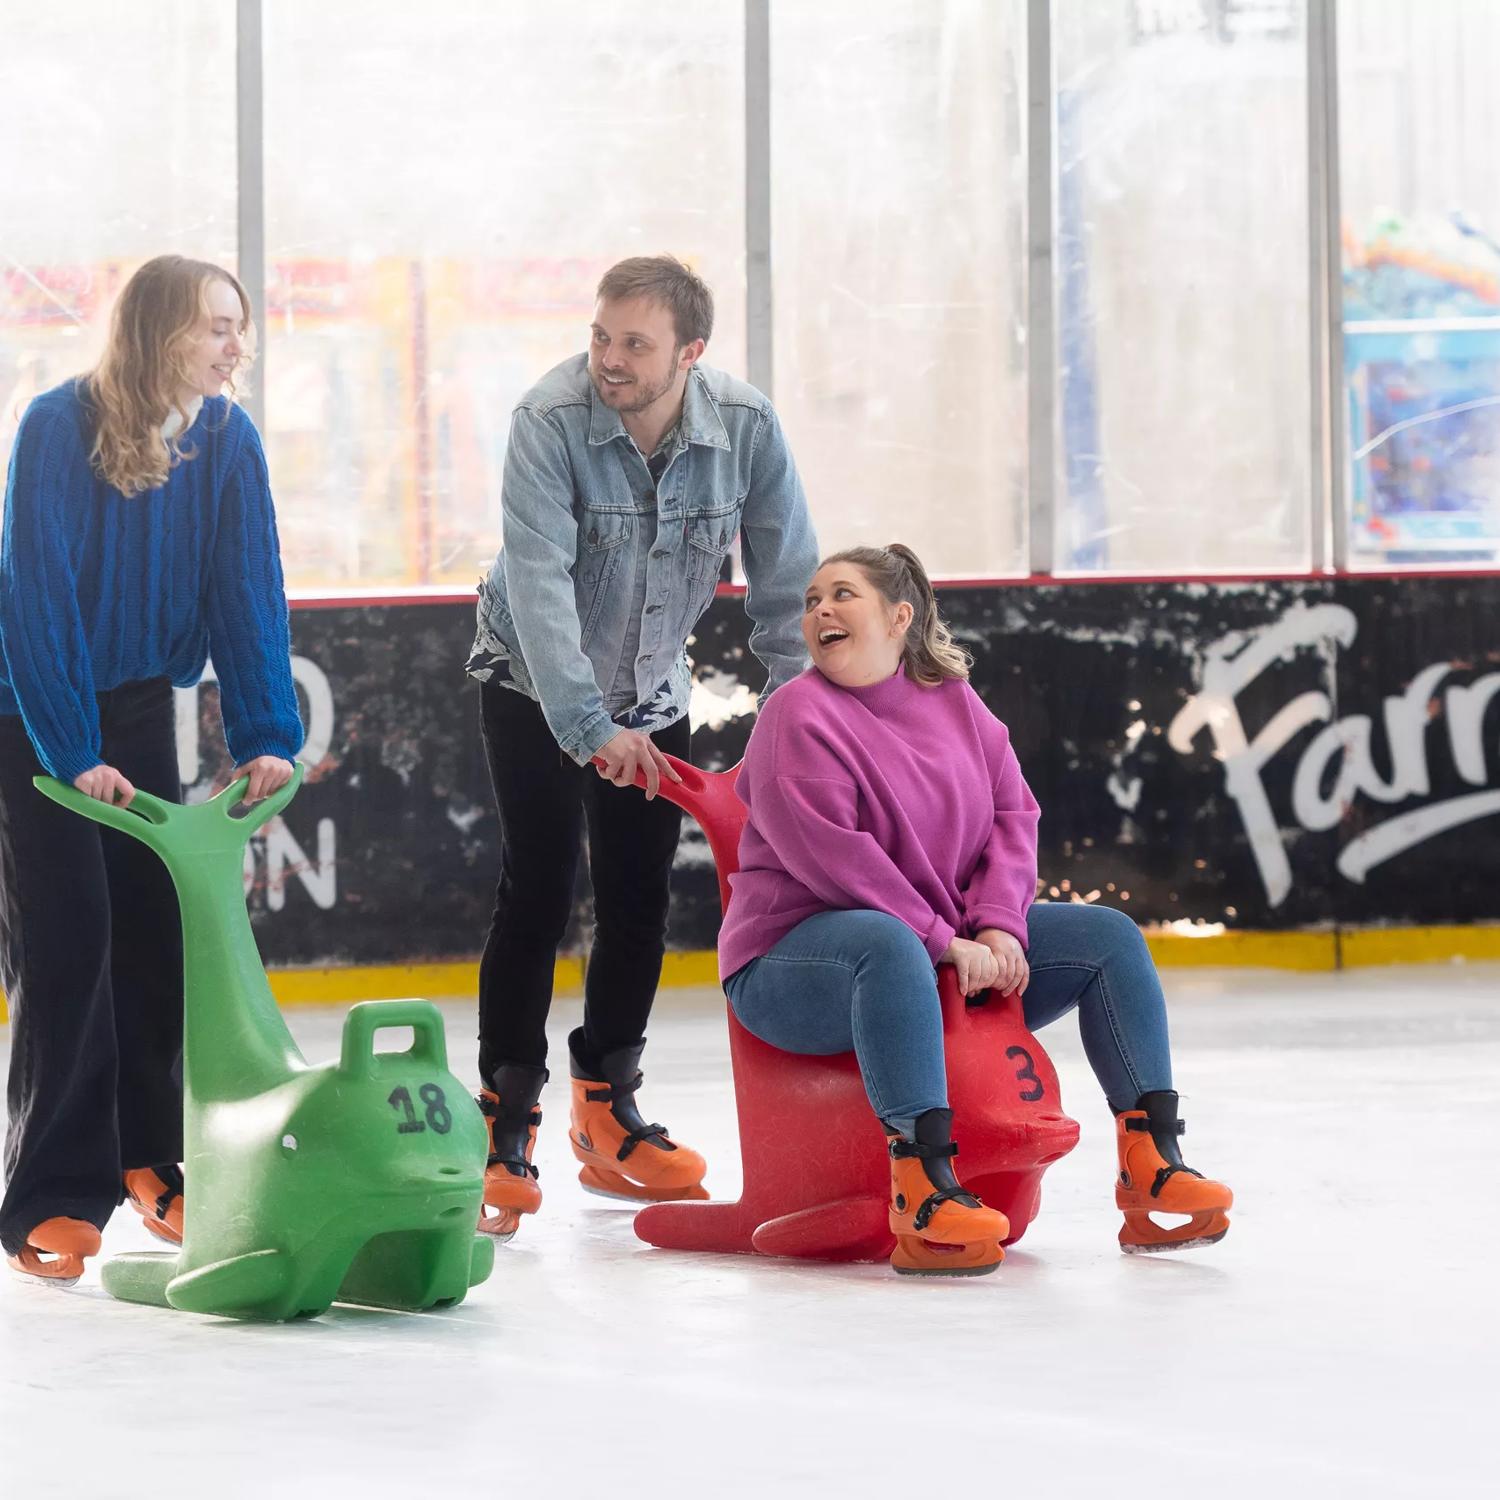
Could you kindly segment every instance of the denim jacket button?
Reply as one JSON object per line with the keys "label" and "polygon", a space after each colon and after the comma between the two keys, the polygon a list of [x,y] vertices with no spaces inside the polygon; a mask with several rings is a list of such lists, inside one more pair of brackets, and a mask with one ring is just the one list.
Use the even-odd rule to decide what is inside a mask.
{"label": "denim jacket button", "polygon": [[658,613],[662,607],[657,604],[647,605],[646,612],[648,615]]}
{"label": "denim jacket button", "polygon": [[653,558],[658,559],[663,558],[669,555],[667,549],[663,549],[657,548],[650,554]]}
{"label": "denim jacket button", "polygon": [[599,538],[597,528],[591,528],[589,535],[589,541],[591,545],[597,545]]}

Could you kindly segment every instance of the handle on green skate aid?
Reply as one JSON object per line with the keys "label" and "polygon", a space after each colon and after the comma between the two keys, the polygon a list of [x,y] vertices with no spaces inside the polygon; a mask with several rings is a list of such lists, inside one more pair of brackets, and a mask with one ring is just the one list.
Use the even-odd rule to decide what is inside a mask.
{"label": "handle on green skate aid", "polygon": [[306,768],[296,761],[290,781],[239,817],[233,815],[248,789],[249,776],[241,776],[215,796],[202,803],[187,805],[168,802],[138,788],[128,806],[100,801],[50,776],[33,777],[34,786],[50,799],[76,813],[140,839],[160,853],[170,848],[173,853],[216,852],[245,845],[253,833],[284,809],[300,787]]}
{"label": "handle on green skate aid", "polygon": [[377,1055],[374,1050],[374,1037],[378,1031],[390,1028],[410,1026],[414,1033],[411,1047],[402,1052],[382,1055],[425,1064],[435,1069],[447,1072],[447,1059],[445,1030],[439,1013],[426,1000],[390,1000],[358,1003],[351,1008],[345,1020],[339,1070],[351,1078],[375,1077]]}

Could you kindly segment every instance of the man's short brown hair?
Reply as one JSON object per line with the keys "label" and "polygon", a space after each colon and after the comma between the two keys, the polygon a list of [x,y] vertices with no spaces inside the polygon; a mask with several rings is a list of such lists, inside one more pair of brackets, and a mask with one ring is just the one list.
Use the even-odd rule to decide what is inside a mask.
{"label": "man's short brown hair", "polygon": [[711,335],[714,317],[713,294],[700,277],[675,257],[662,255],[650,257],[630,257],[611,267],[600,280],[596,294],[599,300],[616,301],[642,297],[665,307],[672,315],[679,349],[701,338],[706,344]]}

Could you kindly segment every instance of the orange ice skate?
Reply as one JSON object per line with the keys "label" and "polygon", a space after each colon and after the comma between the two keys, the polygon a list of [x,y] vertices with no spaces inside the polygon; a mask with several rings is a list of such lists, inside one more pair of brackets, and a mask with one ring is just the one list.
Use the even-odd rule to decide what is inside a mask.
{"label": "orange ice skate", "polygon": [[537,1213],[542,1201],[537,1169],[531,1163],[542,1114],[537,1101],[549,1074],[545,1068],[503,1063],[491,1076],[492,1089],[481,1089],[476,1101],[488,1121],[490,1140],[478,1230],[504,1243],[515,1236],[523,1214]]}
{"label": "orange ice skate", "polygon": [[656,1202],[707,1199],[709,1195],[701,1184],[707,1165],[700,1154],[672,1140],[662,1125],[645,1123],[634,1100],[643,1079],[638,1066],[645,1042],[602,1055],[596,1071],[577,1060],[581,1033],[576,1031],[570,1039],[572,1083],[570,1144],[582,1168],[579,1181],[589,1192],[632,1201]]}
{"label": "orange ice skate", "polygon": [[77,1282],[83,1273],[85,1259],[98,1253],[101,1245],[100,1232],[93,1224],[69,1217],[54,1217],[41,1222],[29,1232],[26,1245],[15,1255],[6,1257],[8,1265],[19,1273],[60,1286],[69,1286]]}
{"label": "orange ice skate", "polygon": [[173,1245],[181,1245],[184,1231],[184,1181],[180,1168],[175,1163],[126,1171],[123,1180],[126,1199],[132,1208],[141,1216],[146,1228],[155,1236]]}
{"label": "orange ice skate", "polygon": [[951,1162],[958,1150],[951,1140],[952,1110],[935,1108],[916,1117],[913,1141],[894,1134],[888,1137],[891,1165],[890,1229],[898,1241],[890,1262],[898,1274],[972,1276],[994,1272],[1004,1258],[1002,1243],[1010,1231],[1005,1215],[984,1205],[957,1182]]}
{"label": "orange ice skate", "polygon": [[[1117,1142],[1119,1163],[1115,1200],[1126,1218],[1118,1237],[1124,1253],[1145,1253],[1202,1247],[1222,1239],[1230,1229],[1227,1213],[1233,1202],[1232,1190],[1185,1165],[1176,1140],[1186,1129],[1178,1116],[1178,1094],[1165,1089],[1140,1096],[1136,1109],[1117,1115]],[[1187,1221],[1168,1227],[1155,1222],[1152,1214],[1187,1216]]]}

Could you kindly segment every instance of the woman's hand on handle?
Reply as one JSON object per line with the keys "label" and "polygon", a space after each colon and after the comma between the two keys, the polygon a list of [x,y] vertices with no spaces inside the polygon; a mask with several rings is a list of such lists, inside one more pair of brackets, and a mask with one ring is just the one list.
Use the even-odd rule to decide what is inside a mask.
{"label": "woman's hand on handle", "polygon": [[655,746],[648,734],[623,728],[596,752],[595,765],[600,777],[622,787],[635,786],[638,775],[645,774],[645,796],[649,801],[657,795],[662,775],[675,783],[682,779],[672,767],[664,753]]}
{"label": "woman's hand on handle", "polygon": [[954,966],[959,987],[964,996],[973,996],[995,986],[998,974],[998,966],[994,953],[983,943],[955,936],[950,942],[940,961],[950,963]]}
{"label": "woman's hand on handle", "polygon": [[994,956],[997,962],[999,973],[995,986],[1002,994],[1024,993],[1029,981],[1029,965],[1020,943],[1014,936],[1000,929],[990,928],[976,933],[976,942],[985,946]]}
{"label": "woman's hand on handle", "polygon": [[135,787],[124,775],[110,765],[100,764],[76,777],[72,783],[75,788],[92,798],[113,805],[128,807],[135,796]]}
{"label": "woman's hand on handle", "polygon": [[261,800],[277,791],[289,781],[295,772],[291,761],[278,757],[268,755],[255,758],[236,768],[232,780],[248,776],[249,782],[243,801],[247,805]]}

